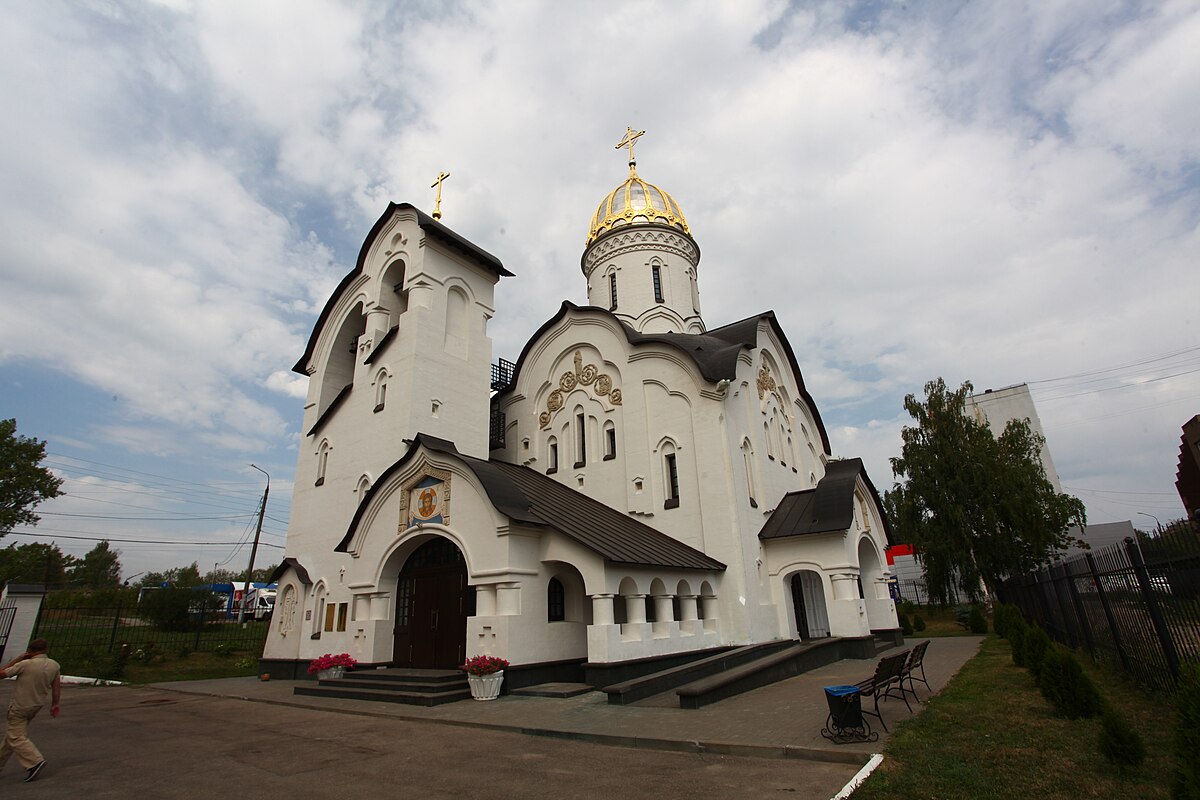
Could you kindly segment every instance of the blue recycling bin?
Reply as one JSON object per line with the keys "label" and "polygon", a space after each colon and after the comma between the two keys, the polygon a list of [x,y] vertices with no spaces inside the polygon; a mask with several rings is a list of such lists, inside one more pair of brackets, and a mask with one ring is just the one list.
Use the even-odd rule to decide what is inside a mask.
{"label": "blue recycling bin", "polygon": [[851,685],[841,685],[824,687],[828,705],[831,722],[834,729],[859,728],[863,727],[863,720],[861,706],[861,695],[858,687]]}

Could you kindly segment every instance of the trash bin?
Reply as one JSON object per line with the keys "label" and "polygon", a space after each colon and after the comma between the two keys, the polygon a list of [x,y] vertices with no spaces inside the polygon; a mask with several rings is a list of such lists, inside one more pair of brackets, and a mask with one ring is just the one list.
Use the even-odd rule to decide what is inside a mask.
{"label": "trash bin", "polygon": [[859,728],[863,726],[860,689],[852,685],[841,685],[824,687],[833,729]]}

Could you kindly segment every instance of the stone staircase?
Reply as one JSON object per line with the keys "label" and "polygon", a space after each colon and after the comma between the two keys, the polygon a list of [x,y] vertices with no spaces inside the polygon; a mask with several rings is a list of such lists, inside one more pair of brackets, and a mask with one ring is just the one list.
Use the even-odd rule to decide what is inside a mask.
{"label": "stone staircase", "polygon": [[323,680],[294,687],[294,695],[301,695],[363,700],[425,706],[433,706],[470,698],[471,694],[465,674],[460,670],[443,670],[388,668],[347,672],[343,678]]}
{"label": "stone staircase", "polygon": [[605,687],[610,704],[628,704],[658,697],[657,705],[665,705],[664,696],[674,695],[679,708],[696,709],[745,692],[786,679],[846,658],[865,659],[874,658],[876,643],[875,637],[824,639],[804,642],[788,640],[738,648],[707,658],[624,682]]}

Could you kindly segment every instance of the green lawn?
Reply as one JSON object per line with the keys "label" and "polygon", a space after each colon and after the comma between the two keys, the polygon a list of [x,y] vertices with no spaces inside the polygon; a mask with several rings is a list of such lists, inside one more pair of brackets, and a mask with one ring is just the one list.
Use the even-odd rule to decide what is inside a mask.
{"label": "green lawn", "polygon": [[1013,666],[1008,642],[990,635],[975,656],[919,716],[901,723],[884,751],[885,761],[854,795],[855,800],[910,798],[1024,800],[1054,798],[1167,798],[1173,766],[1171,727],[1173,716],[1168,700],[1151,697],[1090,662],[1085,654],[1078,657],[1105,697],[1139,732],[1148,749],[1147,761],[1135,772],[1122,777],[1098,752],[1099,718],[1073,721],[1058,717],[1040,694],[1027,670]]}

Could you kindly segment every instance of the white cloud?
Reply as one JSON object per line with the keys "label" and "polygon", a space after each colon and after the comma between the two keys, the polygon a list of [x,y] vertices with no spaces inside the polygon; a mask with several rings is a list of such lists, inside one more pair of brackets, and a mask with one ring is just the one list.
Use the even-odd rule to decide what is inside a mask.
{"label": "white cloud", "polygon": [[[444,223],[501,258],[518,277],[500,282],[491,330],[497,355],[512,358],[563,298],[586,302],[579,261],[589,216],[600,198],[624,177],[624,158],[613,146],[627,124],[648,131],[638,148],[639,171],[679,200],[702,249],[701,300],[710,326],[775,308],[841,456],[864,455],[877,486],[890,486],[902,397],[937,375],[986,387],[1061,376],[1128,362],[1195,342],[1196,146],[1200,14],[1192,4],[1048,3],[1025,6],[785,6],[780,3],[639,4],[634,26],[626,9],[555,3],[357,6],[330,3],[170,4],[108,11],[33,6],[12,14],[0,36],[0,100],[16,112],[0,136],[0,163],[10,188],[0,226],[0,368],[38,362],[119,399],[101,425],[104,440],[167,455],[202,448],[238,457],[267,443],[283,452],[294,445],[306,379],[288,373],[330,291],[353,265],[361,239],[390,199],[432,207],[432,177],[445,168]],[[1126,392],[1045,401],[1041,415],[1063,478],[1171,491],[1178,430],[1200,385],[1193,375]]]}

